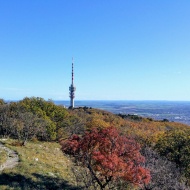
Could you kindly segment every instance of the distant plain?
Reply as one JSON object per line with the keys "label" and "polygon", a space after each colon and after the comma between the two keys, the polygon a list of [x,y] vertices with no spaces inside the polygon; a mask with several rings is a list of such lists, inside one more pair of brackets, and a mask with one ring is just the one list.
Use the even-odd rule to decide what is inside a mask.
{"label": "distant plain", "polygon": [[[117,114],[121,113],[124,114],[134,114],[145,117],[149,117],[157,120],[161,120],[165,119],[190,125],[190,101],[117,101],[111,100],[107,101],[101,100],[94,100],[92,101],[88,100],[82,101],[75,101],[75,107],[80,107],[84,106],[96,108],[108,111]],[[55,101],[54,100],[55,104],[62,105],[68,107],[70,103],[69,101]]]}

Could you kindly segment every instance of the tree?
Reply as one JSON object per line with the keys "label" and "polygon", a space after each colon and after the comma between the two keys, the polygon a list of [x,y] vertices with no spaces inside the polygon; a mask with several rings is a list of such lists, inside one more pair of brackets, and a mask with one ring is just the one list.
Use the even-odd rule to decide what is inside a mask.
{"label": "tree", "polygon": [[68,111],[62,106],[55,105],[51,100],[47,101],[46,101],[42,98],[37,97],[27,98],[27,97],[18,103],[22,108],[22,110],[25,110],[25,112],[30,112],[37,116],[39,118],[41,118],[47,121],[50,125],[48,125],[47,130],[49,132],[51,141],[52,140],[54,140],[57,136],[57,132],[61,132],[60,133],[58,136],[59,137],[61,133],[62,133],[63,133],[65,125],[68,119]]}
{"label": "tree", "polygon": [[26,141],[33,139],[31,138],[36,138],[42,140],[51,140],[51,138],[55,138],[54,137],[51,127],[51,121],[45,120],[41,118],[39,118],[33,114],[29,112],[25,112],[23,113],[19,113],[18,116],[12,119],[12,137],[13,137],[23,142],[23,146],[24,145],[28,142]]}
{"label": "tree", "polygon": [[5,104],[6,105],[1,105],[0,108],[0,136],[5,137],[9,137],[11,135],[12,127],[11,128],[12,122],[12,118],[10,116],[10,112],[9,105]]}
{"label": "tree", "polygon": [[185,190],[190,189],[184,184],[186,183],[182,181],[186,179],[184,179],[182,180],[179,169],[177,167],[176,169],[176,164],[167,160],[165,157],[161,157],[159,154],[149,147],[143,147],[141,151],[143,156],[145,156],[146,160],[144,167],[148,167],[146,168],[150,169],[151,179],[151,181],[147,186],[146,183],[142,189],[147,190],[158,190],[163,189],[161,190],[172,189],[176,189]]}
{"label": "tree", "polygon": [[103,119],[97,118],[90,118],[92,119],[88,119],[90,120],[86,122],[86,128],[89,129],[94,128],[92,127],[99,128],[104,128],[109,127],[109,123],[104,121]]}
{"label": "tree", "polygon": [[84,123],[80,117],[73,115],[71,115],[68,119],[66,124],[65,122],[65,129],[64,129],[67,135],[67,137],[69,137],[73,135],[74,134],[84,134]]}
{"label": "tree", "polygon": [[90,131],[86,131],[84,135],[80,137],[78,135],[74,135],[67,140],[61,141],[62,149],[63,153],[70,155],[73,159],[77,165],[84,166],[87,168],[95,185],[99,185],[100,189],[105,189],[111,182],[119,180],[127,181],[129,183],[140,187],[143,183],[148,184],[150,180],[150,172],[146,169],[140,165],[145,162],[144,158],[140,153],[140,146],[133,139],[127,138],[124,136],[120,135],[117,129],[113,127],[108,127],[110,128],[100,129],[94,128]]}
{"label": "tree", "polygon": [[0,136],[5,137],[10,137],[18,139],[20,141],[27,142],[27,140],[29,140],[33,138],[36,138],[40,140],[55,140],[56,136],[56,127],[55,122],[51,121],[49,117],[41,118],[36,114],[35,114],[29,110],[29,111],[25,110],[20,103],[21,102],[11,102],[13,103],[5,104],[0,106]]}
{"label": "tree", "polygon": [[158,152],[159,152],[161,156],[165,156],[168,160],[175,162],[177,166],[189,179],[190,175],[190,130],[170,130],[160,137],[155,147]]}
{"label": "tree", "polygon": [[6,102],[2,99],[0,99],[0,106],[6,104]]}

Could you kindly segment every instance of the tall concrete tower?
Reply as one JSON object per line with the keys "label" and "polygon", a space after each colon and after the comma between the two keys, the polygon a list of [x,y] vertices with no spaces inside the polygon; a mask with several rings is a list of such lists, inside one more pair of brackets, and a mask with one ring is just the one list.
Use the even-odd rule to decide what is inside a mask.
{"label": "tall concrete tower", "polygon": [[72,80],[70,88],[69,86],[70,98],[70,108],[74,108],[74,103],[75,93],[76,89],[74,85],[74,73],[73,62],[73,58],[72,60]]}

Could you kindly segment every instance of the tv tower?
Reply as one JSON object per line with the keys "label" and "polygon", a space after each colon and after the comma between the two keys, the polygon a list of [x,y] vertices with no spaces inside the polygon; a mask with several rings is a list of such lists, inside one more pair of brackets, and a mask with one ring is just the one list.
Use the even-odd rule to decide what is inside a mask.
{"label": "tv tower", "polygon": [[72,60],[72,82],[69,88],[70,96],[70,107],[71,109],[74,108],[74,102],[76,87],[74,85],[74,72],[73,61],[73,57]]}

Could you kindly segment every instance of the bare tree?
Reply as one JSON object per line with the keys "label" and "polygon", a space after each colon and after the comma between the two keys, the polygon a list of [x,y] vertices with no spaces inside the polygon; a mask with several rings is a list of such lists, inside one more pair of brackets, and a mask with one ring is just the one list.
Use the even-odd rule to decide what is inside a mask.
{"label": "bare tree", "polygon": [[145,156],[146,160],[145,167],[149,168],[151,173],[151,182],[147,185],[143,185],[145,186],[141,189],[148,190],[161,190],[159,189],[166,190],[186,190],[190,189],[189,187],[187,187],[183,181],[182,177],[181,177],[179,169],[176,167],[175,163],[173,163],[167,160],[166,158],[160,157],[161,156],[150,148],[148,147],[146,147],[142,149],[142,154]]}
{"label": "bare tree", "polygon": [[14,118],[13,126],[14,130],[13,136],[15,134],[18,139],[23,141],[23,145],[25,145],[27,141],[35,137],[37,137],[41,139],[42,140],[48,140],[47,126],[49,125],[48,121],[45,120],[41,118],[39,118],[33,114],[29,112],[25,112],[23,113],[19,113],[16,118]]}
{"label": "bare tree", "polygon": [[0,136],[5,137],[9,137],[11,135],[12,127],[12,118],[10,116],[9,105],[4,104],[0,106]]}

